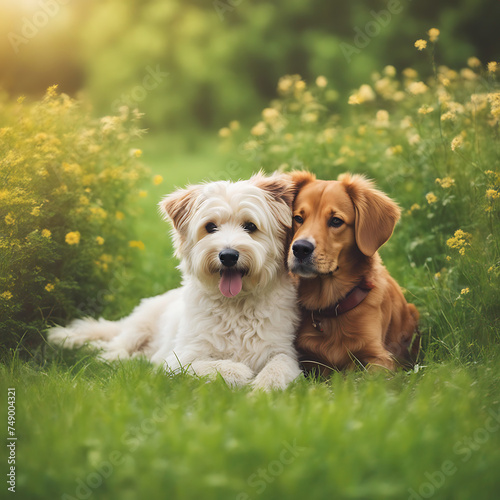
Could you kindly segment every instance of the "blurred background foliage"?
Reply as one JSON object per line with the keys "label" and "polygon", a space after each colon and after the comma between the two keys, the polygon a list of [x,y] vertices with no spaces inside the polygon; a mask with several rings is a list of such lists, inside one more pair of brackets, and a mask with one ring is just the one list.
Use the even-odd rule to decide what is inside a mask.
{"label": "blurred background foliage", "polygon": [[[327,2],[320,0],[279,0],[272,2],[263,0],[101,0],[2,0],[0,64],[0,87],[13,98],[23,95],[41,97],[48,86],[58,84],[59,90],[73,96],[82,90],[88,94],[98,114],[116,112],[120,103],[135,104],[145,113],[145,125],[153,130],[176,129],[187,126],[218,127],[236,117],[253,119],[260,109],[274,96],[278,79],[285,74],[300,74],[308,82],[323,74],[338,92],[345,93],[367,80],[372,72],[390,63],[400,71],[413,62],[414,50],[407,40],[420,38],[431,26],[439,26],[442,33],[437,58],[452,68],[460,67],[468,57],[476,56],[483,61],[495,60],[500,48],[497,27],[500,11],[500,2],[492,0],[443,0],[438,3],[431,0],[366,0],[354,2]],[[339,109],[346,105],[342,100],[338,102]]]}

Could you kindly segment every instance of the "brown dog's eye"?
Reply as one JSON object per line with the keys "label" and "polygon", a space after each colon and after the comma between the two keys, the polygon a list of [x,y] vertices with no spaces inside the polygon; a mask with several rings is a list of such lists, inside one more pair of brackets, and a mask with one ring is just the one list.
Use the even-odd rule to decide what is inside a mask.
{"label": "brown dog's eye", "polygon": [[210,222],[206,224],[205,228],[208,234],[209,233],[214,233],[217,229],[216,223]]}
{"label": "brown dog's eye", "polygon": [[294,216],[294,219],[297,223],[302,224],[304,222],[302,217],[298,215]]}
{"label": "brown dog's eye", "polygon": [[337,228],[343,225],[344,223],[344,221],[336,217],[332,217],[329,221],[328,225],[331,227]]}

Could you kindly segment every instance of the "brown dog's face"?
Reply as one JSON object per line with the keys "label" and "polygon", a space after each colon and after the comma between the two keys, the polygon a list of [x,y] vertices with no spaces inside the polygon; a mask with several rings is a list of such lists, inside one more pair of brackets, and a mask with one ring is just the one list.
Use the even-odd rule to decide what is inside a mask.
{"label": "brown dog's face", "polygon": [[307,184],[300,190],[295,201],[293,209],[294,222],[293,223],[294,235],[289,255],[289,268],[293,273],[306,278],[310,278],[319,275],[332,275],[339,269],[343,257],[354,250],[356,245],[354,228],[355,220],[355,212],[353,204],[344,187],[339,181],[315,181]]}
{"label": "brown dog's face", "polygon": [[293,172],[291,176],[297,187],[298,192],[293,205],[293,238],[288,257],[288,265],[291,272],[305,278],[313,278],[319,276],[333,276],[362,255],[371,257],[391,235],[400,213],[397,205],[383,193],[375,189],[370,181],[361,176],[345,174],[336,181],[328,181],[316,180],[314,176],[306,172]]}

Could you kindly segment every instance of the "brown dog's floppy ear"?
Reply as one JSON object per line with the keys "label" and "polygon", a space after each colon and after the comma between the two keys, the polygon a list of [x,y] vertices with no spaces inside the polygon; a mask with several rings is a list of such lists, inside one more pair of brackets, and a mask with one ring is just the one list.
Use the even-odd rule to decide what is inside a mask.
{"label": "brown dog's floppy ear", "polygon": [[185,189],[180,189],[166,196],[159,204],[159,208],[165,219],[171,219],[174,228],[181,236],[184,231],[190,216],[193,212],[193,206],[199,194],[200,186],[190,186]]}
{"label": "brown dog's floppy ear", "polygon": [[286,175],[290,178],[293,185],[294,197],[295,198],[301,188],[307,184],[316,180],[316,176],[308,171],[303,170],[299,171],[293,171],[287,174]]}
{"label": "brown dog's floppy ear", "polygon": [[344,186],[353,203],[355,210],[355,235],[357,246],[364,255],[371,256],[391,237],[395,226],[400,216],[400,210],[397,204],[382,192],[376,189],[371,181],[360,175],[343,174],[339,176],[339,180]]}

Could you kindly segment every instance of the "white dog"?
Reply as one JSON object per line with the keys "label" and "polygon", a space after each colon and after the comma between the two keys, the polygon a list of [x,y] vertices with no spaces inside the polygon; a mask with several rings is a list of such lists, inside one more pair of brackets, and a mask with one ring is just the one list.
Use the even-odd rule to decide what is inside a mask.
{"label": "white dog", "polygon": [[185,367],[199,376],[220,374],[229,385],[238,386],[250,383],[257,389],[283,389],[301,373],[293,343],[299,319],[296,303],[296,292],[285,266],[286,247],[292,219],[291,204],[293,195],[290,181],[280,176],[265,177],[259,173],[248,181],[229,182],[222,181],[193,186],[174,192],[160,203],[161,210],[172,221],[174,245],[183,276],[182,286],[159,296],[143,300],[130,316],[116,322],[90,319],[76,320],[66,328],[56,327],[49,330],[49,342],[67,347],[79,346],[88,341],[103,349],[102,356],[107,359],[128,358],[135,354],[142,354],[155,363],[165,363],[168,371]]}

